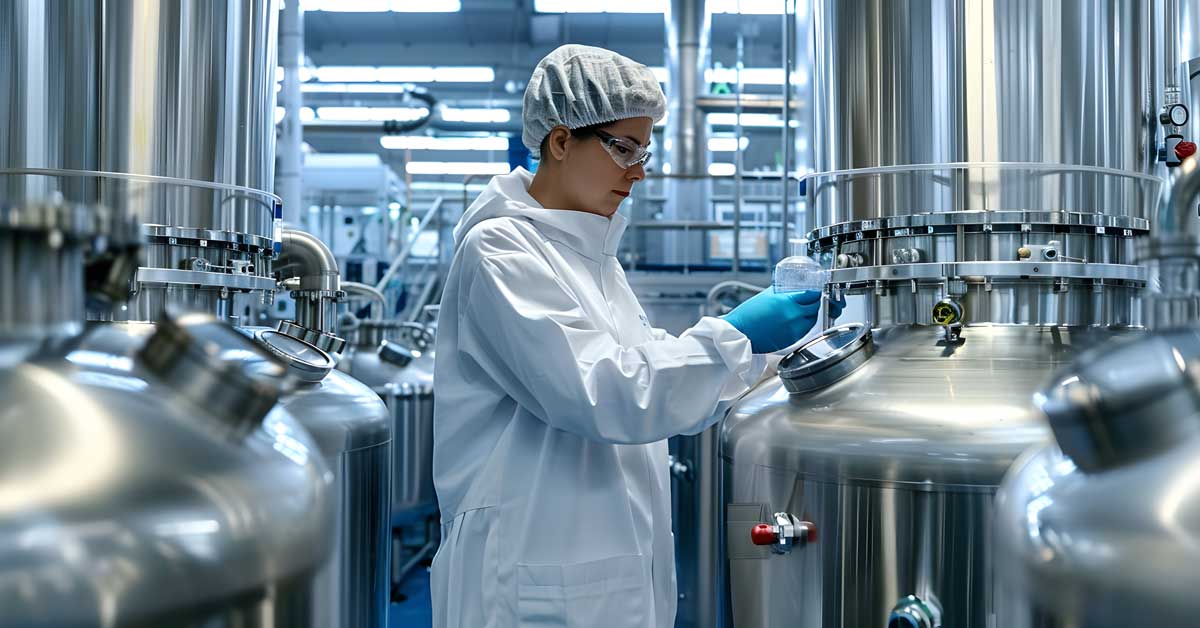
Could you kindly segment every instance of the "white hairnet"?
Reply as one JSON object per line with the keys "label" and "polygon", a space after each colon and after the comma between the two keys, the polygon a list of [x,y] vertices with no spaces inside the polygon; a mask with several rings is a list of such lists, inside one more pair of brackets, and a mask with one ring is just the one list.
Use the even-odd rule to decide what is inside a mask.
{"label": "white hairnet", "polygon": [[522,141],[535,158],[540,158],[540,144],[553,128],[560,125],[573,129],[635,117],[648,117],[657,122],[665,115],[666,99],[657,79],[649,68],[612,51],[596,47],[577,45],[565,45],[556,49],[539,62],[529,81],[524,95]]}

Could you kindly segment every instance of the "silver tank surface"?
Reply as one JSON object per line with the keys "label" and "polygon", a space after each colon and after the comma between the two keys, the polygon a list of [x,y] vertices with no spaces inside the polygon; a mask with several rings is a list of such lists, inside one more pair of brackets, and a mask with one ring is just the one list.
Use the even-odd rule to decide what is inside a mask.
{"label": "silver tank surface", "polygon": [[[391,442],[391,422],[385,405],[368,387],[341,372],[331,371],[332,359],[317,348],[268,328],[241,328],[242,333],[259,341],[259,345],[272,351],[274,357],[285,362],[290,376],[299,382],[292,391],[279,398],[279,405],[307,431],[328,468],[333,472],[332,500],[336,524],[328,531],[333,553],[319,576],[310,600],[317,627],[385,627],[389,589],[390,539],[388,525]],[[86,349],[121,356],[130,355],[157,326],[149,323],[96,323],[82,346]],[[248,352],[241,357],[256,364],[263,360],[259,355]]]}
{"label": "silver tank surface", "polygon": [[[308,607],[315,575],[328,557],[333,495],[330,475],[313,441],[286,410],[274,404],[273,384],[263,378],[282,373],[282,365],[265,361],[253,376],[223,357],[258,351],[235,332],[209,318],[193,318],[170,327],[128,356],[82,348],[73,343],[0,372],[0,461],[0,614],[5,625],[29,627],[154,626],[256,627],[317,625]],[[221,391],[218,403],[203,404],[199,395]]]}
{"label": "silver tank surface", "polygon": [[[273,181],[278,0],[227,0],[164,2],[153,0],[98,0],[94,2],[59,2],[55,0],[10,0],[0,5],[0,68],[0,113],[15,130],[0,141],[0,194],[12,200],[59,191],[74,202],[103,203],[120,215],[136,217],[144,227],[147,245],[127,307],[91,312],[93,319],[152,320],[166,304],[200,306],[223,315],[245,317],[263,307],[261,291],[270,290],[278,198],[269,192]],[[31,168],[56,170],[54,176],[26,176]]]}
{"label": "silver tank surface", "polygon": [[[279,401],[312,435],[328,464],[334,470],[338,517],[334,553],[317,595],[330,605],[327,625],[348,628],[386,628],[390,588],[390,494],[393,433],[390,413],[379,397],[368,386],[335,369],[315,381],[308,381]],[[270,342],[309,364],[320,364],[323,357],[314,357],[315,347],[301,347],[301,342],[270,329],[256,329],[252,332],[260,342]]]}
{"label": "silver tank surface", "polygon": [[1053,430],[1054,439],[1033,449],[1013,466],[997,496],[995,524],[1000,581],[997,625],[1018,628],[1069,626],[1077,628],[1114,628],[1132,626],[1179,628],[1195,626],[1200,615],[1200,475],[1200,394],[1193,376],[1200,363],[1200,332],[1194,327],[1154,335],[1080,356],[1075,364],[1055,375],[1037,398]]}
{"label": "silver tank surface", "polygon": [[[401,524],[421,514],[429,514],[436,506],[432,475],[433,345],[428,338],[415,342],[406,338],[414,333],[420,338],[428,335],[425,327],[393,320],[363,320],[358,323],[353,344],[338,363],[339,368],[368,386],[383,399],[391,412],[393,421],[392,508],[393,525]],[[424,350],[412,348],[412,344],[424,346]]]}
{"label": "silver tank surface", "polygon": [[[978,327],[965,330],[961,346],[938,345],[942,330],[932,326],[899,326],[877,331],[839,362],[835,347],[861,340],[862,326],[834,327],[832,341],[809,348],[814,371],[791,383],[774,377],[746,395],[728,415],[722,429],[728,565],[732,615],[735,626],[886,626],[894,608],[910,595],[940,607],[942,626],[989,626],[992,552],[988,538],[992,495],[1014,457],[1045,436],[1045,427],[1028,401],[1047,376],[1081,349],[1107,341],[1113,331],[1023,326]],[[788,512],[815,526],[815,537],[791,547],[754,545],[751,533],[757,523],[771,522],[773,512]],[[802,368],[795,357],[780,370]],[[806,392],[789,393],[789,386],[812,387]]]}
{"label": "silver tank surface", "polygon": [[735,403],[721,427],[721,521],[725,567],[718,589],[728,595],[721,617],[739,628],[775,626],[814,628],[1003,626],[997,620],[991,498],[1015,457],[1048,434],[1031,400],[1045,378],[1083,351],[1141,324],[1141,297],[1148,275],[1135,261],[1134,239],[1148,234],[1161,183],[1155,168],[1160,23],[1152,2],[1024,2],[823,0],[813,3],[813,121],[814,173],[805,180],[808,206],[817,227],[808,235],[809,254],[831,271],[827,294],[863,299],[866,323],[833,329],[780,362],[780,372]]}

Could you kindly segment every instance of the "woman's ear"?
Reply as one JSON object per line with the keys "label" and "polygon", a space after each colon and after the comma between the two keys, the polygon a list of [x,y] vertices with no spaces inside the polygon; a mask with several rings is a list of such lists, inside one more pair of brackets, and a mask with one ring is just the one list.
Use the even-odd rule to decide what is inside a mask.
{"label": "woman's ear", "polygon": [[568,151],[567,143],[571,136],[570,131],[564,126],[558,126],[550,131],[548,138],[548,147],[550,154],[555,160],[560,161],[564,159]]}

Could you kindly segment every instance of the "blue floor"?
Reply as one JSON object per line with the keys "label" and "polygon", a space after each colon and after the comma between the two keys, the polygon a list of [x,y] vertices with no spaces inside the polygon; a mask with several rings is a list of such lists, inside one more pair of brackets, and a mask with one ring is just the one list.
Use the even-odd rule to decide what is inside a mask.
{"label": "blue floor", "polygon": [[389,628],[428,628],[432,626],[432,620],[429,577],[428,569],[419,566],[408,573],[401,587],[401,591],[407,598],[404,602],[391,604],[389,614]]}

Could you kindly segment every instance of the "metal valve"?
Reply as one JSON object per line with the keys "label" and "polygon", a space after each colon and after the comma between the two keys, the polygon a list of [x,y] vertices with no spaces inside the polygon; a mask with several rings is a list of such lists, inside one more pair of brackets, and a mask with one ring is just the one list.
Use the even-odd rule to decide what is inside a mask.
{"label": "metal valve", "polygon": [[790,552],[793,546],[798,545],[803,546],[811,542],[815,542],[817,537],[817,530],[813,523],[801,520],[797,517],[785,512],[780,512],[773,515],[776,524],[761,523],[754,526],[751,531],[751,542],[756,545],[770,545],[773,553],[786,554]]}
{"label": "metal valve", "polygon": [[917,596],[909,595],[897,602],[890,613],[887,628],[942,628],[942,610],[935,599],[923,600]]}
{"label": "metal valve", "polygon": [[835,262],[836,268],[854,268],[862,266],[866,260],[860,253],[843,253],[838,255],[837,256]]}
{"label": "metal valve", "polygon": [[679,460],[673,455],[668,455],[668,467],[671,474],[674,478],[681,480],[691,481],[693,476],[690,464],[686,461]]}
{"label": "metal valve", "polygon": [[915,248],[899,248],[892,251],[892,256],[893,264],[908,264],[919,263],[922,259],[922,255],[920,250]]}
{"label": "metal valve", "polygon": [[961,323],[963,316],[963,310],[961,305],[955,300],[951,298],[944,298],[934,306],[931,316],[933,321],[938,325],[947,326],[955,325]]}

